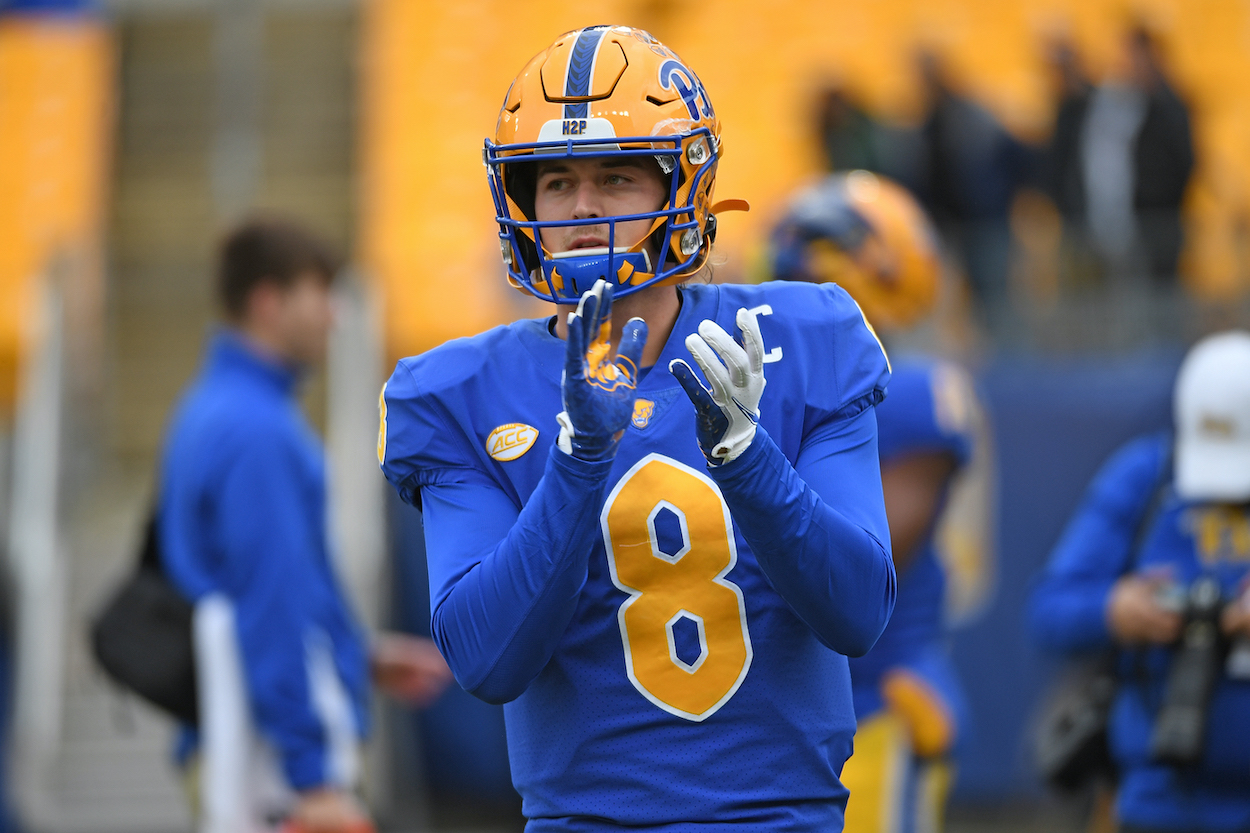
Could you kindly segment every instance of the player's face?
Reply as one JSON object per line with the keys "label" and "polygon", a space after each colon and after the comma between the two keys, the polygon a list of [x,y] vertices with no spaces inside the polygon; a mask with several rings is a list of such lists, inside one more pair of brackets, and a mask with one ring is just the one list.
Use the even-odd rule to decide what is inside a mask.
{"label": "player's face", "polygon": [[331,291],[325,280],[313,271],[297,277],[291,285],[281,290],[277,307],[277,322],[287,357],[301,364],[318,365],[324,361],[327,349],[329,331],[334,321],[334,315]]}
{"label": "player's face", "polygon": [[[597,158],[555,160],[538,164],[535,205],[535,214],[538,221],[602,218],[657,211],[667,201],[667,184],[656,163],[647,156],[623,159]],[[583,248],[607,247],[609,243],[609,225],[564,226],[542,231],[542,244],[548,252],[557,253]],[[618,249],[632,247],[648,233],[652,221],[639,220],[617,224],[613,244]]]}

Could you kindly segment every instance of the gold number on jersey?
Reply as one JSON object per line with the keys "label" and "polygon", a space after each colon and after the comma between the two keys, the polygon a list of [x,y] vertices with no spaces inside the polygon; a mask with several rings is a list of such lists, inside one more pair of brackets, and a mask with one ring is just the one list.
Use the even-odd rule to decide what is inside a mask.
{"label": "gold number on jersey", "polygon": [[387,434],[387,409],[385,397],[386,384],[385,382],[379,395],[379,407],[380,421],[377,445],[377,453],[379,465],[385,465],[385,454]]}
{"label": "gold number on jersey", "polygon": [[[716,484],[704,474],[664,456],[651,453],[634,465],[614,487],[602,510],[601,523],[612,581],[629,596],[618,611],[628,677],[635,688],[656,706],[685,719],[702,722],[731,698],[745,678],[753,656],[741,588],[725,578],[737,561],[729,510]],[[655,528],[655,517],[665,509],[678,517],[684,545],[674,554],[661,551]],[[679,658],[673,627],[684,617],[698,630],[701,653],[692,663]]]}

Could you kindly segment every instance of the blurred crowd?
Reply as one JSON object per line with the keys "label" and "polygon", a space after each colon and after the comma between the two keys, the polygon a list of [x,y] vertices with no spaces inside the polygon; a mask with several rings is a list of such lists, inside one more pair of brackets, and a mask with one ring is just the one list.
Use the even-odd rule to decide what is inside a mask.
{"label": "blurred crowd", "polygon": [[921,49],[913,58],[924,101],[918,123],[902,126],[874,116],[846,86],[825,88],[818,103],[818,127],[825,163],[830,170],[863,169],[884,174],[908,186],[935,219],[951,262],[964,276],[978,315],[998,331],[1010,326],[1012,263],[1021,256],[1019,221],[1037,223],[1040,217],[1059,218],[1062,230],[1046,254],[1055,260],[1059,294],[1095,290],[1165,294],[1182,284],[1178,269],[1184,240],[1183,203],[1196,164],[1189,106],[1171,81],[1158,37],[1139,23],[1123,32],[1119,60],[1103,78],[1093,78],[1070,40],[1057,37],[1045,47],[1053,94],[1053,122],[1049,135],[1039,142],[1016,137],[990,109],[962,90],[939,52]]}

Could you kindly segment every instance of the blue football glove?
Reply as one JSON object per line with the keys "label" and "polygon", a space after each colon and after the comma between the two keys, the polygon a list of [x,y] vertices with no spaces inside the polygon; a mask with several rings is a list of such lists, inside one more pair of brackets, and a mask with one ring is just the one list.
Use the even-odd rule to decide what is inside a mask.
{"label": "blue football glove", "polygon": [[600,280],[581,297],[576,312],[569,313],[566,362],[562,380],[562,402],[564,410],[557,418],[561,428],[557,443],[560,449],[580,459],[591,461],[610,459],[615,455],[618,443],[632,417],[636,395],[639,362],[647,336],[647,326],[641,318],[632,318],[623,328],[621,343],[615,357],[611,356],[611,309],[613,288],[606,281]]}
{"label": "blue football glove", "polygon": [[736,342],[722,327],[710,320],[701,321],[697,333],[687,336],[685,344],[711,385],[710,389],[704,387],[686,361],[676,359],[669,363],[670,371],[682,386],[695,407],[697,416],[696,433],[699,444],[710,465],[718,465],[734,460],[744,452],[754,438],[759,417],[759,404],[766,382],[763,371],[765,352],[757,318],[742,307],[735,316],[740,340]]}

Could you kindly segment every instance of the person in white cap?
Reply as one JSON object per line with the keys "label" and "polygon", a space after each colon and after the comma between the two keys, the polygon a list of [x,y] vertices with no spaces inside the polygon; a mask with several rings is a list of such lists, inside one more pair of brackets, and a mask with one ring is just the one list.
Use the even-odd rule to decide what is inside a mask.
{"label": "person in white cap", "polygon": [[1031,628],[1042,646],[1072,654],[1114,648],[1118,685],[1108,724],[1108,742],[1118,775],[1116,810],[1124,833],[1151,831],[1250,831],[1250,680],[1236,660],[1250,645],[1250,381],[1250,332],[1234,331],[1210,336],[1192,347],[1181,366],[1174,391],[1175,435],[1159,434],[1135,439],[1115,453],[1099,472],[1056,547],[1032,600]]}
{"label": "person in white cap", "polygon": [[1198,343],[1187,356],[1177,380],[1175,400],[1176,438],[1176,489],[1188,499],[1241,503],[1250,499],[1250,332],[1230,331],[1211,336]]}

